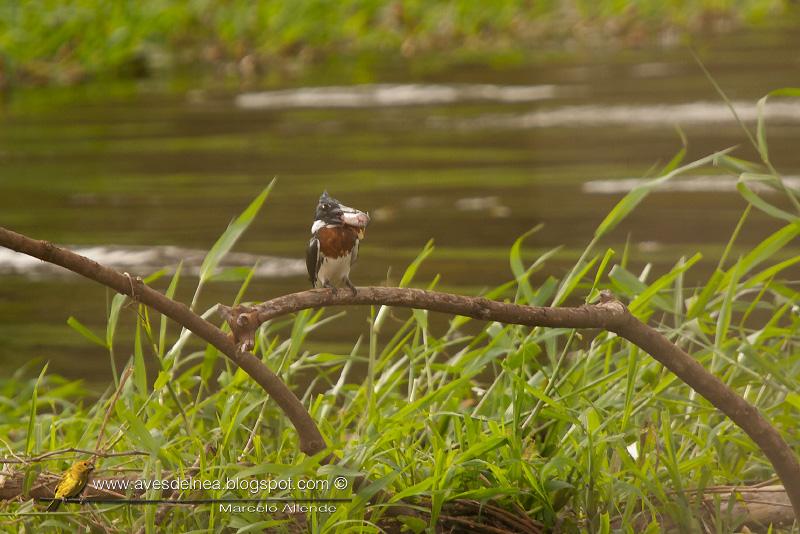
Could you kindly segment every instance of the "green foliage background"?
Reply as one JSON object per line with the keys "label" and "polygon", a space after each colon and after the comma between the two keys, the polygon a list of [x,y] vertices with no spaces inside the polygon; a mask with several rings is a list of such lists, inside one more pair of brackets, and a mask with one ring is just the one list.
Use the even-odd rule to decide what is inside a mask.
{"label": "green foliage background", "polygon": [[279,62],[306,62],[336,53],[421,54],[503,53],[520,55],[579,47],[634,45],[654,40],[664,32],[705,34],[720,24],[730,27],[785,19],[793,4],[782,0],[676,0],[666,1],[506,0],[491,2],[480,0],[425,1],[417,0],[296,0],[292,1],[204,0],[28,0],[0,3],[0,73],[5,82],[70,83],[98,75],[136,75],[149,70],[200,62],[211,64],[247,59],[249,66]]}

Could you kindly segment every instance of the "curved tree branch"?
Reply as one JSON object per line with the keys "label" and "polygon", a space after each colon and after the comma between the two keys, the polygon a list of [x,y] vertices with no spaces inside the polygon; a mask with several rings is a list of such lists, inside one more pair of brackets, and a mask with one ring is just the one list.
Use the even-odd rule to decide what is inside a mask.
{"label": "curved tree branch", "polygon": [[168,298],[161,293],[143,284],[141,280],[127,276],[85,257],[56,246],[49,242],[34,240],[0,226],[0,245],[63,267],[83,276],[96,281],[149,306],[180,324],[214,346],[250,375],[276,402],[290,420],[298,432],[301,450],[311,456],[327,448],[325,442],[315,423],[303,405],[281,379],[265,366],[259,359],[249,352],[239,352],[233,342],[218,328],[190,310],[186,305]]}
{"label": "curved tree branch", "polygon": [[568,308],[553,308],[526,306],[494,301],[479,297],[469,297],[417,289],[381,287],[361,287],[355,295],[348,291],[333,292],[327,289],[317,289],[281,296],[252,307],[238,306],[234,308],[222,307],[238,346],[246,349],[252,346],[256,329],[265,321],[305,309],[336,305],[384,305],[428,310],[511,324],[548,327],[606,329],[635,344],[661,363],[726,415],[754,441],[770,461],[783,482],[796,516],[800,521],[800,464],[795,454],[779,433],[758,410],[706,369],[687,353],[671,342],[659,332],[634,317],[623,304],[606,292],[597,304]]}
{"label": "curved tree branch", "polygon": [[346,291],[313,290],[282,296],[253,307],[220,307],[233,332],[233,341],[213,325],[195,314],[184,305],[168,298],[137,280],[101,265],[94,261],[44,241],[37,241],[0,227],[0,245],[64,267],[138,300],[171,318],[216,347],[244,370],[274,398],[298,431],[301,450],[312,455],[325,449],[325,443],[315,423],[298,399],[283,382],[253,355],[245,351],[252,349],[256,330],[265,321],[305,309],[336,305],[382,305],[422,309],[512,324],[531,326],[602,329],[613,332],[643,349],[721,411],[750,436],[770,461],[784,485],[796,517],[800,521],[800,465],[793,451],[761,413],[686,353],[653,328],[636,319],[623,304],[607,294],[596,304],[572,308],[549,308],[518,305],[489,300],[481,297],[469,297],[416,289],[377,287],[358,288],[356,295]]}

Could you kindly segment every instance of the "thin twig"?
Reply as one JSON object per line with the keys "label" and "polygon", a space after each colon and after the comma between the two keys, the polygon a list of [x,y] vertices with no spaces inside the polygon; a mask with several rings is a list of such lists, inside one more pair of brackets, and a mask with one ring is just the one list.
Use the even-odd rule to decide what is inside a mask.
{"label": "thin twig", "polygon": [[27,458],[15,455],[15,459],[7,458],[0,459],[0,464],[26,464],[40,462],[47,459],[51,460],[58,455],[72,453],[86,454],[104,458],[126,456],[135,456],[137,455],[146,456],[151,454],[148,452],[137,450],[114,452],[100,452],[77,448],[65,448],[52,451],[33,457]]}

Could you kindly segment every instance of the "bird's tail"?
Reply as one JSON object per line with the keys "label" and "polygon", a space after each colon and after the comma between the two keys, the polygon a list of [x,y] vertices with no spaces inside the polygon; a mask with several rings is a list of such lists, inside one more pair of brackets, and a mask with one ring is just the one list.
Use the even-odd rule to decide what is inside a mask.
{"label": "bird's tail", "polygon": [[62,501],[61,499],[55,499],[50,502],[50,503],[47,508],[47,511],[50,512],[56,511],[60,505]]}

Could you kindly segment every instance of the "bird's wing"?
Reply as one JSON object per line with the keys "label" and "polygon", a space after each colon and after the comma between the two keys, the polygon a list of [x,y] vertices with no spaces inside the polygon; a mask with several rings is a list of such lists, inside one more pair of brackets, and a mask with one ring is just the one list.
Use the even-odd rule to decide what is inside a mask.
{"label": "bird's wing", "polygon": [[312,283],[312,287],[316,286],[317,275],[319,266],[319,242],[316,236],[313,236],[309,242],[306,253],[306,264],[310,282]]}
{"label": "bird's wing", "polygon": [[83,470],[78,478],[75,490],[73,496],[77,496],[81,494],[88,484],[89,476],[89,470]]}
{"label": "bird's wing", "polygon": [[67,471],[62,477],[57,486],[54,495],[57,498],[61,498],[68,497],[72,485],[72,481],[71,472]]}
{"label": "bird's wing", "polygon": [[88,481],[88,475],[81,486],[81,481],[73,471],[69,469],[63,476],[56,488],[54,495],[54,500],[50,502],[47,508],[47,511],[56,511],[60,505],[63,499],[77,496],[83,489]]}

